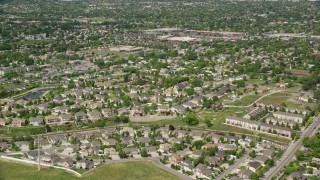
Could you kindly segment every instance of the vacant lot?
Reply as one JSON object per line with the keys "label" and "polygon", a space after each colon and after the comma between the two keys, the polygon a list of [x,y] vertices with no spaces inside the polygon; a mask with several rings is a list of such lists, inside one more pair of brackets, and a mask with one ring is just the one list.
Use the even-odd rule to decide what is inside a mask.
{"label": "vacant lot", "polygon": [[262,96],[258,95],[247,95],[245,96],[244,97],[240,99],[235,101],[235,102],[231,104],[229,105],[238,106],[245,106],[249,105],[253,103]]}
{"label": "vacant lot", "polygon": [[152,162],[143,161],[139,162],[133,162],[113,164],[107,165],[99,168],[81,178],[75,176],[62,170],[50,168],[41,169],[41,172],[37,171],[37,167],[35,166],[22,164],[14,162],[10,162],[5,160],[0,160],[0,180],[16,180],[20,179],[29,180],[39,179],[54,180],[73,180],[77,179],[94,180],[102,179],[123,180],[136,179],[143,180],[147,180],[151,179],[160,180],[169,179],[175,180],[180,179],[172,174],[153,165]]}
{"label": "vacant lot", "polygon": [[265,97],[260,100],[259,102],[262,102],[268,104],[272,104],[276,106],[279,106],[283,104],[286,104],[287,107],[294,108],[299,108],[303,109],[307,106],[313,107],[317,104],[313,103],[306,103],[297,101],[294,96],[294,93],[290,92],[278,92]]}
{"label": "vacant lot", "polygon": [[[199,119],[203,121],[207,119],[212,121],[213,126],[209,128],[213,130],[225,131],[229,131],[230,129],[230,127],[222,123],[225,121],[226,117],[231,115],[240,116],[244,115],[245,112],[244,112],[243,108],[230,108],[222,111],[220,109],[219,111],[207,110],[199,112],[198,115]],[[200,126],[207,126],[203,123],[200,123]],[[243,132],[242,129],[241,131]]]}

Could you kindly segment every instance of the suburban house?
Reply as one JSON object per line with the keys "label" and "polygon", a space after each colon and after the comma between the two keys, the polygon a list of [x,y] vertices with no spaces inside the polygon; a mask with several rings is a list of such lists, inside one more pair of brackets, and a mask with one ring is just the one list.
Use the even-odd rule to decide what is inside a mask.
{"label": "suburban house", "polygon": [[248,169],[254,172],[258,172],[256,171],[258,170],[262,167],[261,163],[260,163],[256,161],[251,161],[253,162],[249,162],[248,165]]}
{"label": "suburban house", "polygon": [[43,117],[39,116],[35,117],[30,117],[29,120],[30,125],[34,126],[38,126],[43,124]]}
{"label": "suburban house", "polygon": [[0,121],[0,127],[3,126],[5,126],[9,124],[9,120],[7,119],[1,118]]}
{"label": "suburban house", "polygon": [[21,151],[28,151],[29,149],[29,142],[27,141],[17,141],[16,140],[15,145],[21,149]]}
{"label": "suburban house", "polygon": [[61,159],[57,162],[58,166],[62,166],[63,167],[68,168],[72,167],[74,163],[73,159],[69,158],[71,157],[68,157]]}
{"label": "suburban house", "polygon": [[56,115],[50,115],[45,117],[46,124],[60,124],[61,123],[61,119]]}
{"label": "suburban house", "polygon": [[181,163],[181,162],[183,159],[180,155],[176,154],[172,154],[170,158],[171,162],[177,164]]}
{"label": "suburban house", "polygon": [[134,148],[124,148],[123,150],[127,155],[135,158],[139,158],[140,156],[138,152],[138,149],[133,147]]}
{"label": "suburban house", "polygon": [[75,120],[74,116],[73,116],[69,114],[62,114],[59,116],[61,123],[75,122],[73,121]]}
{"label": "suburban house", "polygon": [[78,120],[87,120],[87,114],[85,112],[81,111],[77,112],[75,114],[75,119]]}
{"label": "suburban house", "polygon": [[254,172],[248,169],[245,169],[241,170],[238,174],[239,177],[245,179],[251,179],[251,177],[254,173]]}
{"label": "suburban house", "polygon": [[87,115],[89,120],[94,121],[98,120],[102,118],[102,116],[100,112],[96,110],[93,110],[87,113]]}
{"label": "suburban house", "polygon": [[20,118],[14,118],[11,123],[12,127],[21,127],[25,125],[25,120],[24,120]]}
{"label": "suburban house", "polygon": [[195,167],[195,166],[193,162],[193,161],[188,160],[188,159],[181,161],[181,163],[180,163],[183,167],[185,171],[192,171]]}
{"label": "suburban house", "polygon": [[196,168],[195,169],[195,173],[198,177],[203,178],[210,179],[210,175],[212,174],[212,170],[208,169],[205,165],[201,164],[198,164]]}
{"label": "suburban house", "polygon": [[76,163],[76,168],[81,169],[81,168],[84,169],[90,169],[94,167],[94,162],[89,160],[81,160]]}
{"label": "suburban house", "polygon": [[219,159],[220,158],[214,157],[206,156],[204,162],[210,166],[213,167],[219,167],[223,164],[223,160]]}

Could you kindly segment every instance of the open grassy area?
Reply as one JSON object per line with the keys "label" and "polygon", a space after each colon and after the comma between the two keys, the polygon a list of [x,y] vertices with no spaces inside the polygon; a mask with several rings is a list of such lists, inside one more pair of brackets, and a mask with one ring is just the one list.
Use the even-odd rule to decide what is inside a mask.
{"label": "open grassy area", "polygon": [[46,132],[46,130],[44,126],[35,127],[29,126],[25,127],[21,127],[11,128],[8,130],[8,135],[13,136],[13,135],[18,136],[25,136],[32,135],[41,134]]}
{"label": "open grassy area", "polygon": [[148,180],[150,179],[155,180],[159,180],[170,179],[175,180],[179,179],[179,178],[172,174],[155,166],[152,162],[145,161],[141,161],[139,162],[120,163],[107,165],[98,169],[87,175],[86,175],[84,179],[100,179],[125,180],[135,179],[144,180]]}
{"label": "open grassy area", "polygon": [[263,80],[257,79],[250,79],[246,81],[246,84],[259,84],[263,83]]}
{"label": "open grassy area", "polygon": [[265,97],[260,100],[260,102],[267,103],[267,104],[282,105],[280,104],[288,100],[290,96],[289,97],[288,93],[282,92],[277,92],[279,93],[275,93]]}
{"label": "open grassy area", "polygon": [[51,168],[47,168],[41,169],[41,172],[37,171],[37,167],[32,165],[27,165],[14,162],[7,161],[0,159],[0,180],[16,180],[20,179],[29,180],[39,179],[54,180],[68,180],[81,179],[96,180],[101,179],[124,180],[134,179],[145,180],[150,180],[148,179],[159,180],[169,179],[175,180],[180,179],[172,174],[153,165],[152,162],[144,161],[112,164],[108,165],[98,168],[90,173],[81,178],[75,176],[65,171]]}
{"label": "open grassy area", "polygon": [[313,107],[317,104],[313,103],[308,103],[300,102],[296,100],[295,99],[292,92],[286,91],[284,92],[280,92],[272,94],[261,99],[259,102],[262,102],[268,104],[272,104],[276,106],[279,106],[285,103],[287,107],[294,108],[299,108],[303,109],[307,106]]}
{"label": "open grassy area", "polygon": [[[130,55],[124,52],[110,51],[106,50],[90,49],[88,50],[82,51],[85,52],[92,52],[99,55],[114,55],[120,58],[128,57]],[[135,53],[130,53],[133,54]]]}
{"label": "open grassy area", "polygon": [[158,121],[148,122],[132,122],[133,125],[161,125],[159,126],[164,125],[170,125],[179,126],[183,126],[187,125],[180,119],[182,118],[177,117],[172,119],[167,119]]}
{"label": "open grassy area", "polygon": [[[222,123],[225,121],[225,120],[227,116],[233,115],[237,116],[241,116],[245,114],[244,110],[241,108],[229,108],[229,109],[217,111],[208,110],[202,111],[198,113],[199,119],[203,121],[207,119],[211,120],[213,126],[209,128],[212,130],[226,131],[230,131],[230,127]],[[200,123],[200,127],[202,123]],[[204,127],[206,126],[204,125],[203,125]]]}
{"label": "open grassy area", "polygon": [[229,105],[240,106],[246,106],[251,104],[259,98],[262,96],[259,95],[247,95],[242,98],[238,100],[237,100],[231,104]]}

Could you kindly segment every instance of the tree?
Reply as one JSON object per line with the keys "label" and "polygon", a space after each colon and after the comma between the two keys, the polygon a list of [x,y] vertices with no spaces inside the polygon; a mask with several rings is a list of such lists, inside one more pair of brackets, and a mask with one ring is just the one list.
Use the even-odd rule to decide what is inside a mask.
{"label": "tree", "polygon": [[255,147],[256,145],[257,144],[253,141],[249,141],[251,142],[249,144],[251,148]]}
{"label": "tree", "polygon": [[186,115],[187,116],[183,118],[183,122],[184,122],[190,126],[194,126],[198,124],[199,122],[195,114],[196,113],[190,113]]}
{"label": "tree", "polygon": [[169,129],[170,131],[174,131],[175,129],[176,128],[172,125],[169,125]]}
{"label": "tree", "polygon": [[141,148],[140,155],[143,157],[148,157],[149,156],[147,151],[144,147],[142,150]]}
{"label": "tree", "polygon": [[244,135],[243,133],[241,136],[242,139],[245,139],[246,137],[245,133]]}
{"label": "tree", "polygon": [[119,117],[120,121],[124,123],[128,123],[129,121],[129,117],[124,115],[120,115]]}
{"label": "tree", "polygon": [[211,119],[206,118],[205,120],[205,124],[206,124],[208,128],[212,126],[212,124],[210,120]]}
{"label": "tree", "polygon": [[268,167],[270,167],[274,166],[274,160],[273,159],[269,159],[268,161],[267,159],[266,165],[267,163]]}
{"label": "tree", "polygon": [[122,159],[124,159],[128,157],[128,155],[122,150],[120,150],[119,153],[119,157]]}
{"label": "tree", "polygon": [[255,158],[256,157],[256,153],[253,149],[249,154],[249,155],[251,158]]}
{"label": "tree", "polygon": [[200,140],[197,141],[196,141],[192,144],[192,148],[195,149],[201,149],[204,144],[205,144],[204,141]]}
{"label": "tree", "polygon": [[173,151],[176,152],[181,150],[185,147],[183,145],[178,143],[174,143],[173,147]]}
{"label": "tree", "polygon": [[314,91],[314,98],[318,100],[320,100],[320,89],[316,89],[318,90]]}
{"label": "tree", "polygon": [[34,140],[30,140],[29,143],[29,149],[32,150],[35,148],[34,145]]}

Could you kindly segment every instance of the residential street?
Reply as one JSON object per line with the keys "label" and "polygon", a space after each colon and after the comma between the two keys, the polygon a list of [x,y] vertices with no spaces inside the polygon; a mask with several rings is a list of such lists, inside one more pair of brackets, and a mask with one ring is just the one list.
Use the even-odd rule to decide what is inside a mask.
{"label": "residential street", "polygon": [[317,131],[320,126],[320,120],[319,122],[320,116],[319,114],[317,117],[315,117],[313,121],[305,131],[303,132],[298,140],[290,145],[287,150],[279,160],[280,161],[276,162],[276,165],[267,172],[266,171],[265,178],[263,179],[269,180],[283,169],[294,157],[295,153],[302,145],[303,138],[306,137],[314,135]]}
{"label": "residential street", "polygon": [[242,163],[244,163],[245,160],[249,158],[249,155],[247,150],[245,153],[240,159],[236,160],[237,161],[226,170],[220,174],[219,175],[219,176],[215,178],[215,179],[219,180],[223,178],[224,178],[224,176],[229,174],[234,170],[239,167]]}

